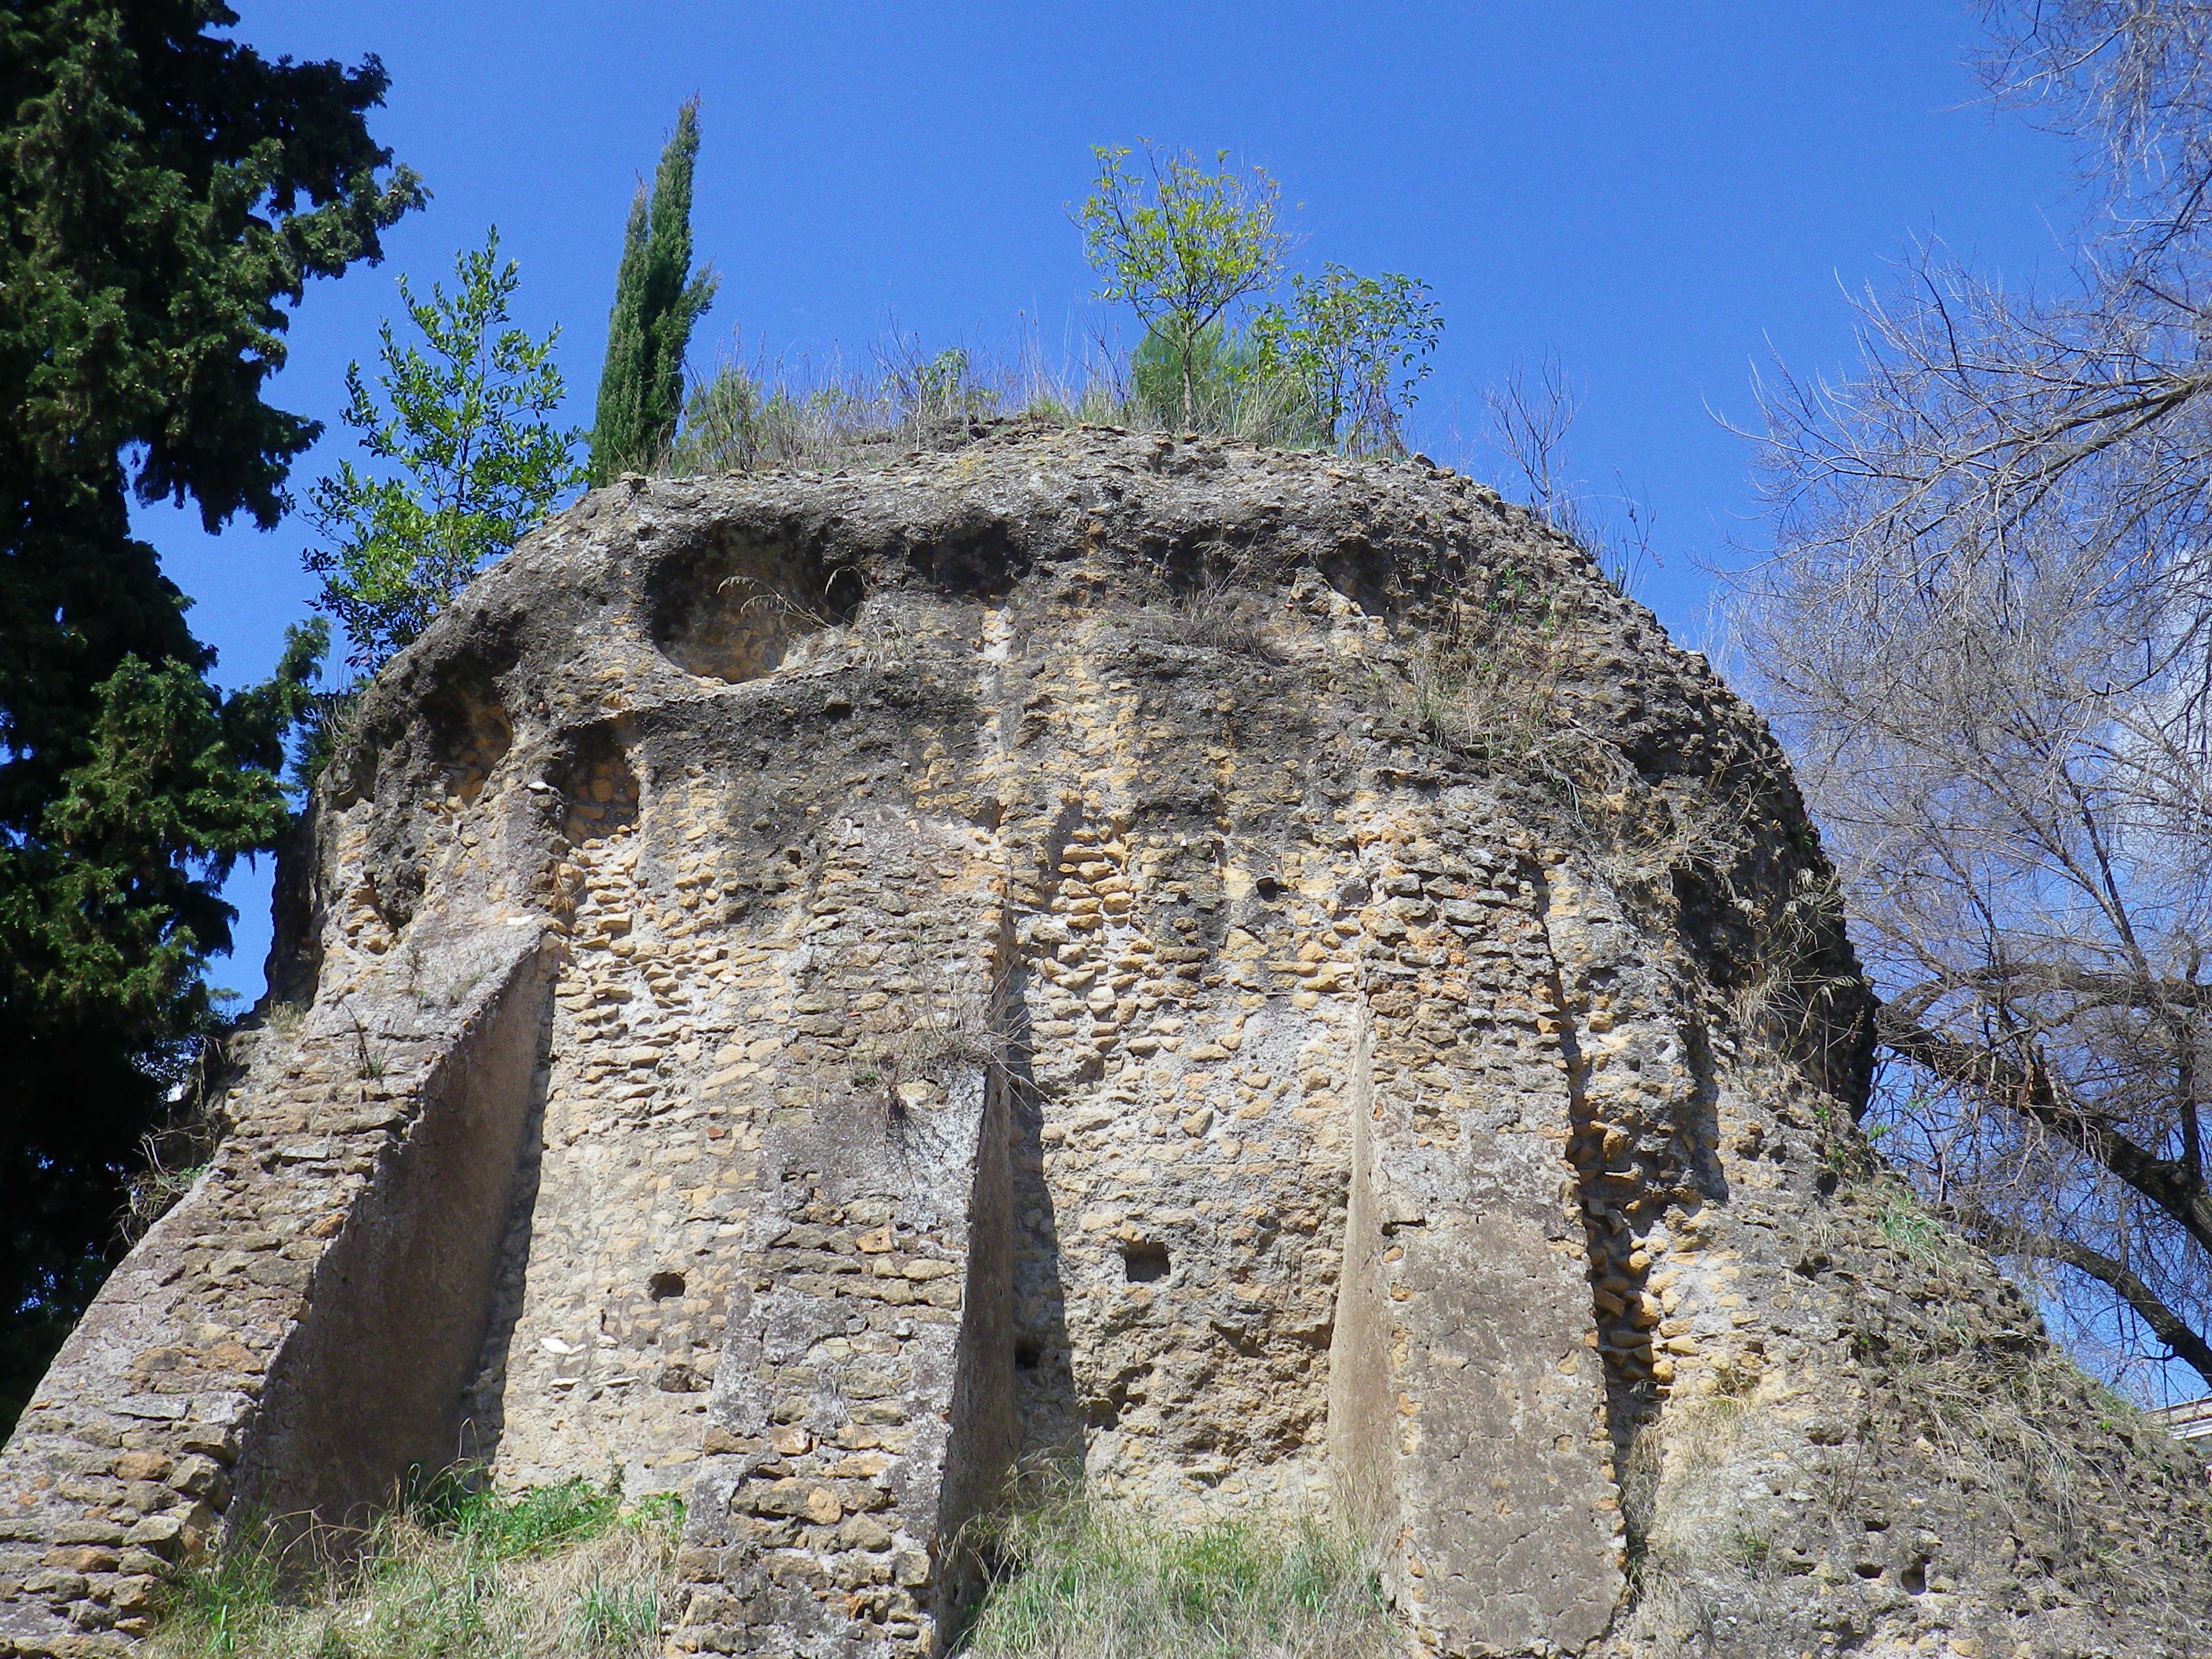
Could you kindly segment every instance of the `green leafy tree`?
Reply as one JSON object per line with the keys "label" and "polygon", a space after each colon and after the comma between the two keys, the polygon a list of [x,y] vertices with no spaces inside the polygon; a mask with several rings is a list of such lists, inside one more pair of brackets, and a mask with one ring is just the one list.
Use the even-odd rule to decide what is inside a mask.
{"label": "green leafy tree", "polygon": [[629,218],[591,440],[591,482],[605,484],[622,471],[656,465],[670,451],[684,406],[684,367],[691,330],[710,307],[719,280],[710,268],[690,272],[692,178],[698,143],[696,99],[682,106],[676,131],[663,151],[651,195],[641,183]]}
{"label": "green leafy tree", "polygon": [[1310,404],[1318,428],[1329,442],[1353,450],[1398,448],[1402,417],[1415,400],[1414,388],[1431,370],[1425,360],[1440,339],[1443,324],[1427,284],[1404,274],[1364,277],[1329,263],[1317,277],[1293,275],[1290,305],[1268,305],[1255,318],[1250,332],[1262,376],[1288,381]]}
{"label": "green leafy tree", "polygon": [[265,527],[281,516],[286,471],[319,428],[264,400],[265,381],[284,362],[285,311],[315,278],[379,256],[379,234],[422,197],[416,179],[371,140],[366,118],[387,84],[380,65],[269,61],[222,33],[238,16],[216,0],[15,0],[0,19],[0,1042],[9,1083],[0,1093],[0,1429],[5,1425],[112,1258],[125,1179],[140,1140],[211,1018],[202,964],[231,939],[220,884],[236,856],[274,843],[289,817],[276,781],[284,727],[299,711],[320,648],[315,630],[297,633],[272,683],[226,697],[207,682],[215,654],[192,637],[183,597],[129,526],[129,499],[194,501],[210,529],[242,512]]}
{"label": "green leafy tree", "polygon": [[344,421],[381,469],[367,474],[348,461],[312,491],[307,518],[328,544],[306,553],[305,564],[324,581],[317,605],[342,625],[350,646],[348,662],[369,676],[408,645],[483,566],[503,555],[582,479],[574,458],[580,434],[549,422],[566,394],[553,355],[558,328],[539,341],[508,324],[520,270],[512,259],[501,264],[495,228],[483,249],[456,257],[454,292],[434,283],[428,299],[418,299],[405,276],[398,283],[403,306],[423,343],[400,345],[388,320],[380,327],[379,398],[373,396],[358,362],[349,365]]}
{"label": "green leafy tree", "polygon": [[1237,303],[1271,287],[1280,276],[1291,239],[1279,224],[1279,185],[1261,168],[1246,177],[1229,167],[1227,151],[1217,153],[1211,170],[1194,153],[1163,151],[1139,139],[1143,167],[1129,165],[1133,151],[1127,147],[1093,147],[1099,169],[1092,191],[1074,216],[1084,232],[1085,256],[1104,280],[1098,296],[1109,302],[1128,303],[1176,359],[1185,423],[1195,425],[1207,356],[1207,331],[1223,324]]}

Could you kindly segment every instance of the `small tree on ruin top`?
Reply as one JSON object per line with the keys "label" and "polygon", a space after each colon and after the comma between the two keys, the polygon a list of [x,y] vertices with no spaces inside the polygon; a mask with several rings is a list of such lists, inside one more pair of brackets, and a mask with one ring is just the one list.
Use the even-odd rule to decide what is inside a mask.
{"label": "small tree on ruin top", "polygon": [[1329,442],[1352,450],[1395,449],[1401,445],[1401,426],[1443,331],[1442,318],[1425,283],[1400,273],[1364,277],[1340,265],[1325,263],[1318,277],[1293,274],[1290,305],[1270,304],[1255,317],[1251,330],[1260,374],[1288,382],[1310,407],[1316,429]]}
{"label": "small tree on ruin top", "polygon": [[348,460],[311,493],[308,517],[326,544],[305,554],[306,567],[324,580],[317,605],[341,623],[349,643],[349,663],[370,676],[416,636],[478,570],[508,550],[582,478],[573,456],[580,434],[550,423],[566,390],[552,356],[558,328],[540,340],[510,325],[510,302],[520,282],[515,262],[501,263],[495,228],[482,250],[456,258],[454,292],[434,283],[428,299],[418,299],[404,276],[398,283],[403,305],[423,343],[400,345],[388,320],[382,327],[374,397],[358,362],[349,366],[344,423],[356,430],[380,472],[362,472]]}
{"label": "small tree on ruin top", "polygon": [[1194,424],[1208,334],[1241,302],[1269,289],[1280,276],[1291,239],[1279,223],[1279,185],[1260,167],[1246,176],[1228,167],[1228,151],[1218,152],[1211,170],[1194,153],[1164,151],[1140,139],[1144,166],[1133,167],[1129,147],[1095,147],[1099,170],[1092,192],[1075,215],[1084,234],[1086,257],[1103,279],[1099,298],[1130,304],[1151,331],[1163,339],[1178,363],[1185,422]]}

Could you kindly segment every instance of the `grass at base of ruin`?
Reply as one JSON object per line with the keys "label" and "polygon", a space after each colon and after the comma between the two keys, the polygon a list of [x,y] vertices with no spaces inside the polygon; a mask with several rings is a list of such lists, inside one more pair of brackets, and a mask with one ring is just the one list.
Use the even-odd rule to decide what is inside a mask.
{"label": "grass at base of ruin", "polygon": [[1404,1650],[1370,1555],[1350,1533],[1312,1520],[1233,1519],[1190,1528],[1166,1522],[1133,1507],[1068,1496],[998,1523],[985,1533],[985,1553],[999,1564],[990,1588],[967,1632],[963,1650],[974,1659],[1380,1659]]}
{"label": "grass at base of ruin", "polygon": [[312,1536],[282,1552],[233,1547],[218,1564],[178,1583],[149,1646],[155,1659],[650,1659],[658,1653],[681,1510],[670,1498],[625,1506],[615,1492],[577,1480],[507,1498],[489,1489],[433,1496],[343,1541]]}
{"label": "grass at base of ruin", "polygon": [[[380,1520],[364,1535],[310,1537],[284,1550],[233,1548],[219,1563],[177,1582],[149,1648],[154,1659],[655,1659],[673,1616],[672,1571],[682,1512],[672,1498],[624,1505],[616,1491],[579,1481],[514,1495],[452,1490]],[[1030,1509],[981,1529],[981,1549],[994,1566],[988,1588],[958,1647],[975,1659],[1383,1659],[1403,1650],[1370,1555],[1349,1534],[1312,1521],[1237,1519],[1182,1527],[1132,1507],[1073,1494]]]}

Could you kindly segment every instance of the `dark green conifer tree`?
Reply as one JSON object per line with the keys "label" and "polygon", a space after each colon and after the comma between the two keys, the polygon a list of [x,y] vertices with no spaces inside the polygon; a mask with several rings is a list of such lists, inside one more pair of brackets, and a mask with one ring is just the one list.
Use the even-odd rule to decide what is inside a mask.
{"label": "dark green conifer tree", "polygon": [[650,195],[641,183],[628,221],[591,441],[591,482],[602,485],[623,471],[644,469],[657,464],[672,446],[684,400],[683,368],[691,329],[711,304],[719,280],[710,268],[691,274],[692,240],[690,224],[693,170],[698,145],[696,98],[681,106],[676,131],[664,149]]}
{"label": "dark green conifer tree", "polygon": [[239,20],[221,0],[12,0],[0,15],[0,1432],[108,1266],[131,1164],[195,1042],[212,1024],[202,964],[230,942],[221,882],[237,855],[273,845],[291,817],[277,781],[284,730],[302,706],[323,644],[319,629],[298,633],[274,682],[225,697],[206,678],[216,658],[186,625],[187,601],[130,530],[127,499],[194,501],[210,530],[242,511],[266,527],[282,514],[286,471],[320,428],[263,400],[264,382],[284,361],[283,302],[298,303],[307,281],[379,256],[379,233],[422,198],[417,181],[371,141],[365,118],[387,84],[380,64],[271,62],[222,33]]}

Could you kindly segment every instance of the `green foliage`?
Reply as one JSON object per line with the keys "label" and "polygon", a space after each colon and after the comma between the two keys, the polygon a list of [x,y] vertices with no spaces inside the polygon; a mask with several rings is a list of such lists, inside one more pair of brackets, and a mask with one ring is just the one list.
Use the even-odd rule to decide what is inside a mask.
{"label": "green foliage", "polygon": [[908,365],[894,369],[890,378],[894,395],[903,407],[904,424],[923,429],[987,419],[995,412],[1000,398],[996,392],[976,382],[971,354],[964,348],[950,348],[923,362],[916,352]]}
{"label": "green foliage", "polygon": [[1431,640],[1410,665],[1405,682],[1389,686],[1392,694],[1429,739],[1492,763],[1534,767],[1540,775],[1554,775],[1583,745],[1578,732],[1558,720],[1557,692],[1571,634],[1574,606],[1560,594],[1541,588],[1519,567],[1507,562],[1480,585],[1454,595],[1452,626]]}
{"label": "green foliage", "polygon": [[265,527],[281,516],[286,471],[319,428],[262,400],[266,379],[283,363],[286,313],[312,279],[378,256],[380,231],[423,198],[416,179],[371,140],[365,118],[386,86],[380,66],[266,60],[226,33],[237,14],[209,0],[19,0],[0,18],[0,1045],[9,1083],[0,1115],[0,1431],[106,1267],[131,1156],[210,1017],[200,965],[229,940],[219,884],[233,858],[274,841],[287,817],[274,783],[284,721],[299,708],[314,641],[302,635],[270,685],[224,698],[204,680],[215,659],[186,625],[186,601],[129,529],[127,498],[194,500],[210,529],[243,511]]}
{"label": "green foliage", "polygon": [[225,1658],[251,1650],[257,1627],[275,1612],[283,1587],[282,1561],[276,1553],[236,1547],[222,1553],[211,1565],[180,1578],[165,1610],[162,1649]]}
{"label": "green foliage", "polygon": [[1916,1195],[1901,1183],[1884,1183],[1875,1221],[1886,1242],[1922,1266],[1940,1264],[1950,1257],[1953,1240],[1948,1230],[1923,1206]]}
{"label": "green foliage", "polygon": [[1157,329],[1148,330],[1130,357],[1130,391],[1133,401],[1150,422],[1210,430],[1231,424],[1241,398],[1253,385],[1255,356],[1243,337],[1233,336],[1218,322],[1198,332],[1186,354],[1176,340]]}
{"label": "green foliage", "polygon": [[[1048,371],[1032,351],[1011,364],[981,362],[961,347],[926,356],[903,340],[877,351],[877,372],[814,380],[785,378],[781,365],[750,366],[728,360],[692,391],[678,437],[660,464],[676,477],[785,467],[835,469],[959,440],[972,423],[994,417],[1054,425],[1101,424],[1146,429],[1197,430],[1281,447],[1331,447],[1337,442],[1320,416],[1312,388],[1291,374],[1264,366],[1251,332],[1218,320],[1200,331],[1192,343],[1187,422],[1183,355],[1164,333],[1148,330],[1126,363],[1092,358],[1064,375]],[[1348,419],[1344,425],[1355,447],[1369,440]]]}
{"label": "green foliage", "polygon": [[454,293],[434,283],[428,299],[418,299],[404,276],[398,283],[404,307],[424,343],[400,345],[388,320],[380,329],[378,397],[373,397],[358,362],[348,367],[345,420],[383,473],[362,473],[349,461],[311,492],[308,520],[329,544],[306,553],[306,567],[324,579],[318,606],[338,620],[351,643],[349,663],[370,676],[412,641],[481,568],[505,553],[582,478],[573,456],[578,434],[550,423],[566,392],[552,356],[559,330],[538,341],[510,324],[509,305],[520,283],[515,262],[501,263],[495,227],[481,250],[456,256]]}
{"label": "green foliage", "polygon": [[307,277],[336,276],[356,260],[379,257],[378,233],[423,197],[407,169],[377,182],[391,157],[369,139],[362,116],[381,101],[387,79],[374,58],[351,71],[334,63],[273,63],[214,33],[239,21],[229,7],[204,0],[88,4],[87,0],[23,0],[0,18],[0,107],[5,124],[5,283],[0,284],[0,347],[11,488],[61,489],[82,507],[107,497],[123,445],[143,446],[134,459],[140,499],[196,499],[210,529],[243,509],[265,526],[276,521],[288,464],[316,437],[316,423],[261,403],[262,383],[284,362],[283,301],[301,301]]}
{"label": "green foliage", "polygon": [[[180,1577],[151,1644],[159,1659],[447,1659],[469,1652],[568,1659],[645,1659],[657,1651],[663,1592],[681,1522],[681,1505],[671,1497],[623,1505],[616,1489],[579,1480],[513,1495],[444,1480],[404,1509],[375,1522],[364,1536],[309,1540],[281,1551],[273,1533],[260,1547],[234,1543],[211,1566]],[[324,1541],[332,1544],[319,1571],[301,1571]]]}
{"label": "green foliage", "polygon": [[626,469],[644,470],[659,464],[672,445],[684,402],[684,365],[692,327],[710,306],[719,283],[711,268],[690,273],[692,177],[698,144],[696,99],[681,106],[676,131],[663,151],[651,195],[641,184],[627,225],[591,443],[590,480],[602,485]]}
{"label": "green foliage", "polygon": [[436,1483],[420,1505],[419,1520],[427,1526],[451,1535],[472,1552],[495,1561],[519,1559],[600,1535],[623,1513],[618,1488],[575,1478],[554,1486],[528,1489],[509,1497],[487,1484],[451,1480]]}
{"label": "green foliage", "polygon": [[1426,283],[1399,273],[1365,277],[1331,263],[1316,276],[1292,274],[1289,301],[1263,305],[1241,333],[1229,319],[1234,307],[1272,289],[1281,276],[1291,239],[1278,224],[1279,185],[1259,168],[1248,179],[1227,167],[1227,152],[1217,155],[1212,171],[1193,154],[1164,152],[1139,140],[1144,166],[1131,166],[1129,148],[1095,148],[1100,169],[1092,192],[1078,212],[1088,259],[1104,278],[1099,298],[1131,304],[1148,328],[1131,362],[1134,401],[1145,417],[1285,444],[1312,444],[1358,453],[1400,449],[1401,422],[1442,332],[1442,319]]}
{"label": "green foliage", "polygon": [[1353,451],[1398,448],[1402,413],[1414,402],[1413,387],[1430,372],[1425,359],[1441,337],[1443,321],[1427,284],[1405,275],[1363,277],[1338,264],[1326,264],[1320,277],[1292,275],[1291,304],[1267,306],[1255,319],[1251,331],[1259,372],[1289,381],[1308,404],[1327,442]]}
{"label": "green foliage", "polygon": [[666,458],[667,470],[678,476],[753,471],[763,466],[836,464],[862,447],[924,443],[996,413],[1002,398],[1000,391],[978,382],[969,351],[955,347],[925,359],[906,342],[902,350],[885,353],[881,375],[798,388],[781,380],[766,384],[738,362],[726,361],[691,393],[679,434]]}
{"label": "green foliage", "polygon": [[1773,1563],[1776,1553],[1772,1541],[1759,1530],[1739,1524],[1730,1528],[1724,1544],[1723,1553],[1726,1559],[1747,1572],[1756,1575],[1766,1572]]}
{"label": "green foliage", "polygon": [[668,455],[668,470],[678,476],[756,470],[763,466],[792,464],[878,436],[896,425],[898,414],[887,398],[864,397],[839,384],[800,392],[782,385],[765,387],[740,365],[726,364],[695,391],[686,408],[684,428]]}
{"label": "green foliage", "polygon": [[[9,860],[0,878],[0,969],[9,1004],[37,1007],[43,1018],[155,1033],[177,1022],[195,1027],[206,1011],[206,993],[190,970],[207,951],[228,946],[232,913],[216,894],[238,854],[269,845],[289,823],[289,810],[276,776],[282,757],[274,740],[306,700],[306,682],[319,665],[325,637],[319,625],[291,630],[287,654],[273,685],[222,701],[190,665],[171,661],[151,666],[129,657],[100,688],[88,754],[43,817],[39,843]],[[179,849],[158,862],[143,856],[149,847]]]}
{"label": "green foliage", "polygon": [[1192,386],[1187,422],[1181,356],[1171,343],[1157,331],[1147,332],[1129,360],[1128,408],[1117,411],[1122,422],[1145,428],[1194,430],[1237,437],[1252,442],[1288,448],[1328,447],[1331,441],[1316,416],[1313,399],[1299,383],[1267,363],[1249,331],[1237,333],[1218,323],[1200,333],[1192,353]]}
{"label": "green foliage", "polygon": [[751,374],[737,363],[726,363],[695,389],[684,409],[681,434],[672,449],[669,469],[678,477],[725,471],[750,471],[761,464],[766,441],[767,410],[760,387]]}
{"label": "green foliage", "polygon": [[1373,1565],[1354,1540],[1317,1523],[1281,1524],[1259,1519],[1225,1520],[1182,1528],[1137,1511],[1068,1495],[1000,1524],[986,1545],[1002,1564],[970,1627],[966,1651],[982,1659],[1237,1659],[1255,1654],[1380,1659],[1400,1647]]}
{"label": "green foliage", "polygon": [[579,1599],[567,1632],[574,1646],[586,1652],[624,1651],[652,1641],[658,1632],[663,1603],[658,1583],[629,1585],[609,1584],[603,1576],[595,1575]]}
{"label": "green foliage", "polygon": [[1103,279],[1099,298],[1131,304],[1150,331],[1161,337],[1177,366],[1186,425],[1196,422],[1203,337],[1240,301],[1270,287],[1281,274],[1290,238],[1278,225],[1279,185],[1261,169],[1254,167],[1249,179],[1228,167],[1228,152],[1217,153],[1212,172],[1194,153],[1163,151],[1139,139],[1145,166],[1131,167],[1128,147],[1093,147],[1099,169],[1092,191],[1078,212],[1087,258]]}

